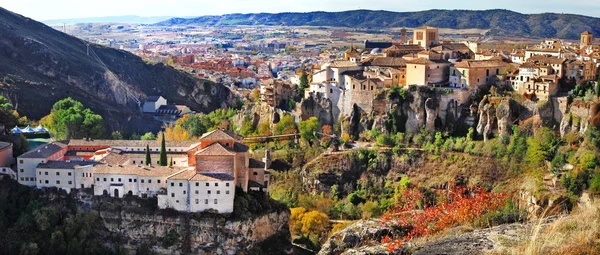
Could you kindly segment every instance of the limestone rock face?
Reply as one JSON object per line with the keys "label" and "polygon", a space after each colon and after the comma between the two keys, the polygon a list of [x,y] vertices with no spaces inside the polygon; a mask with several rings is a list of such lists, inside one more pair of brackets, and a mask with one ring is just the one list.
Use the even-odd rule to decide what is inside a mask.
{"label": "limestone rock face", "polygon": [[235,115],[233,116],[232,121],[237,128],[236,132],[240,132],[239,131],[243,125],[244,121],[248,120],[252,122],[255,127],[261,124],[266,122],[270,124],[277,123],[278,121],[285,113],[283,110],[276,108],[270,107],[268,104],[260,102],[261,103],[251,103],[244,105],[240,111]]}
{"label": "limestone rock face", "polygon": [[519,108],[515,101],[511,99],[503,99],[497,107],[496,110],[496,114],[498,129],[498,134],[500,138],[508,137],[511,133],[511,128],[514,122],[519,116]]}
{"label": "limestone rock face", "polygon": [[[238,254],[249,250],[259,243],[279,233],[288,233],[289,211],[275,212],[246,220],[230,221],[218,216],[213,216],[204,218],[186,217],[186,215],[168,216],[157,214],[143,214],[120,211],[100,211],[100,216],[104,222],[104,226],[112,233],[120,233],[125,247],[134,251],[142,241],[154,245],[152,249],[159,254],[183,254],[181,247],[187,246],[191,254]],[[165,248],[161,246],[162,238],[173,230],[181,236],[174,246]],[[189,240],[185,240],[184,235],[189,235]]]}
{"label": "limestone rock face", "polygon": [[435,132],[435,122],[438,115],[439,108],[438,108],[436,103],[434,99],[432,98],[428,98],[425,102],[425,106],[426,118],[425,125],[427,129],[431,132]]}
{"label": "limestone rock face", "polygon": [[301,110],[300,114],[301,120],[305,120],[315,115],[323,125],[333,125],[334,121],[335,121],[332,109],[333,105],[330,99],[326,98],[318,98],[310,97],[302,100],[300,104],[300,110]]}

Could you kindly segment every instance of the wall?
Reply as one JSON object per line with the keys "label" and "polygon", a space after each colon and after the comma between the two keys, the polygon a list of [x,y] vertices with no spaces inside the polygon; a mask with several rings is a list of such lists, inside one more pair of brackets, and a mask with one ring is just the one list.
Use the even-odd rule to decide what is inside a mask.
{"label": "wall", "polygon": [[138,191],[139,189],[138,184],[138,180],[136,175],[128,175],[106,174],[94,174],[95,181],[94,186],[94,195],[99,196],[103,195],[104,189],[108,192],[110,196],[114,196],[114,189],[119,186],[111,186],[111,184],[122,185],[123,189],[119,191],[119,198],[131,191],[133,195],[138,195]]}
{"label": "wall", "polygon": [[168,189],[167,197],[165,205],[166,207],[181,211],[188,211],[189,198],[188,194],[189,188],[189,180],[167,180],[167,191]]}
{"label": "wall", "polygon": [[[201,212],[210,209],[214,209],[221,213],[228,213],[233,212],[233,206],[235,190],[235,186],[233,182],[229,181],[220,181],[216,182],[206,181],[190,181],[190,208],[191,212]],[[214,203],[216,199],[217,203]]]}
{"label": "wall", "polygon": [[74,180],[75,180],[74,171],[72,170],[60,169],[56,169],[38,168],[36,172],[37,176],[37,182],[36,184],[38,188],[49,187],[56,187],[60,189],[64,189],[68,193],[70,193],[71,189],[75,187]]}

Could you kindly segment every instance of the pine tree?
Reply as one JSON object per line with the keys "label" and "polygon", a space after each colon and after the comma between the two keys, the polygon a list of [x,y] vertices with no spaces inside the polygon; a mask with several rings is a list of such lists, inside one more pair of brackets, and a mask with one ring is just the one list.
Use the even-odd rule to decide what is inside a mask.
{"label": "pine tree", "polygon": [[161,166],[167,166],[168,162],[166,151],[166,145],[165,136],[163,132],[162,137],[160,153],[159,164]]}
{"label": "pine tree", "polygon": [[151,165],[151,159],[149,145],[147,145],[146,151],[145,164],[147,165]]}
{"label": "pine tree", "polygon": [[169,167],[172,167],[173,165],[173,160],[172,156],[169,163]]}

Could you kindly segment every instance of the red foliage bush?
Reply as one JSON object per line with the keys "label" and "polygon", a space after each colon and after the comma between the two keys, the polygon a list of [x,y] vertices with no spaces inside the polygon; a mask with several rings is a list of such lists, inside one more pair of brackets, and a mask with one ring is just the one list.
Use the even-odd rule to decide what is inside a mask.
{"label": "red foliage bush", "polygon": [[[398,226],[408,230],[408,234],[404,237],[404,241],[408,241],[415,237],[427,236],[445,229],[459,225],[471,223],[476,219],[487,213],[498,209],[505,205],[509,195],[501,193],[495,193],[487,192],[480,188],[468,188],[459,186],[448,191],[444,191],[445,195],[435,205],[427,206],[421,206],[428,203],[424,201],[425,195],[421,192],[415,189],[409,189],[405,191],[402,199],[390,212],[383,215],[383,224]],[[392,242],[390,237],[388,236],[382,240],[382,244],[387,244],[387,249],[392,252],[403,244],[397,238]]]}

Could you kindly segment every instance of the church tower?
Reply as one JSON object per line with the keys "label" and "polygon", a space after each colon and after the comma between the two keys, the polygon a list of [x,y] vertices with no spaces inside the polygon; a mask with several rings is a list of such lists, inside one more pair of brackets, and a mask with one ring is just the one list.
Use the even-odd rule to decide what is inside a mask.
{"label": "church tower", "polygon": [[593,36],[590,32],[586,31],[581,34],[580,44],[580,48],[582,48],[587,47],[592,45],[593,37]]}

